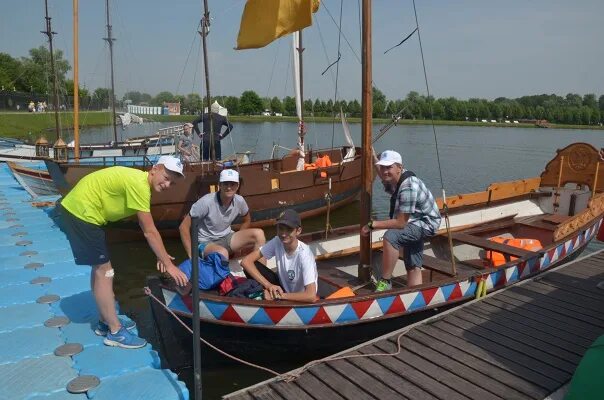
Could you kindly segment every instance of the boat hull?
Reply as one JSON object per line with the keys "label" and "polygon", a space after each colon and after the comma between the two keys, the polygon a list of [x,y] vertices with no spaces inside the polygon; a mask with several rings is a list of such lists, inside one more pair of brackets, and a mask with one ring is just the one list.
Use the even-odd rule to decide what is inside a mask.
{"label": "boat hull", "polygon": [[[269,355],[279,357],[278,352],[290,352],[293,347],[297,353],[314,357],[336,352],[401,327],[425,316],[429,310],[442,309],[474,298],[482,282],[488,292],[495,291],[535,276],[578,257],[598,231],[602,223],[602,214],[573,235],[551,245],[529,258],[520,258],[499,268],[488,268],[471,276],[458,279],[454,277],[415,288],[403,288],[386,292],[335,300],[321,300],[313,304],[288,304],[240,299],[203,294],[200,301],[201,329],[203,338],[227,351],[253,359]],[[152,301],[152,310],[162,339],[169,350],[165,355],[174,369],[187,360],[184,349],[190,348],[191,336],[160,305]],[[149,283],[153,294],[163,302],[190,326],[192,314],[191,296],[182,296],[152,279]]]}
{"label": "boat hull", "polygon": [[55,195],[59,194],[59,193],[54,184],[49,173],[45,170],[41,169],[35,169],[22,166],[12,162],[7,162],[8,165],[15,178],[28,193],[33,197]]}

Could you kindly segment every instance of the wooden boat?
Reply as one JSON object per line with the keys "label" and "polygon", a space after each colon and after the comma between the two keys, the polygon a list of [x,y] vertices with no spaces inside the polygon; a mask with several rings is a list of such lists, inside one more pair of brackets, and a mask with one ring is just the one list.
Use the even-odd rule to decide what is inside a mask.
{"label": "wooden boat", "polygon": [[[312,241],[312,235],[306,239],[316,257],[319,274],[319,300],[313,304],[251,300],[220,296],[214,291],[201,291],[200,300],[201,336],[225,350],[240,355],[291,357],[292,349],[303,355],[332,353],[405,325],[417,314],[431,309],[445,307],[475,298],[482,288],[488,293],[529,278],[578,256],[600,228],[604,214],[604,163],[599,160],[598,151],[589,144],[577,143],[560,150],[538,178],[491,184],[485,191],[448,197],[456,272],[452,272],[447,233],[442,225],[438,235],[425,245],[423,272],[425,283],[416,287],[407,287],[401,261],[396,266],[392,290],[375,294],[371,284],[355,288],[356,296],[336,299],[325,298],[341,287],[357,285],[356,269],[359,262],[359,227],[337,230],[331,238]],[[186,364],[187,356],[183,349],[190,347],[191,337],[164,309],[152,301],[152,310],[164,344],[171,349],[165,355],[173,368]],[[156,278],[149,281],[152,292],[174,312],[190,324],[192,315],[191,295],[182,296],[169,285]],[[537,251],[516,247],[491,240],[496,237],[538,239],[542,245]],[[372,251],[373,269],[379,269],[382,231],[373,233]],[[494,251],[510,260],[495,266],[488,258]]]}
{"label": "wooden boat", "polygon": [[[360,184],[360,156],[345,160],[348,149],[344,147],[332,149],[320,150],[307,153],[306,159],[309,163],[315,153],[329,156],[333,164],[328,167],[300,171],[296,170],[297,157],[287,156],[282,158],[257,161],[245,164],[235,165],[240,174],[241,184],[239,193],[245,198],[250,208],[253,226],[259,227],[271,225],[278,214],[286,207],[292,207],[298,211],[304,219],[326,212],[328,205],[326,194],[331,194],[330,207],[334,209],[354,201],[358,196]],[[220,164],[209,162],[198,162],[184,164],[185,178],[178,182],[178,188],[165,193],[152,193],[151,212],[159,229],[169,229],[176,228],[193,203],[206,194],[217,190],[218,175],[222,168]],[[103,158],[104,162],[90,164],[70,162],[66,163],[58,163],[53,160],[45,160],[47,168],[59,192],[64,195],[84,176],[98,169],[118,164],[131,166],[146,170],[151,169],[152,163],[149,158],[142,159],[135,163],[131,158]],[[113,226],[138,229],[136,220],[126,220]]]}
{"label": "wooden boat", "polygon": [[12,173],[15,178],[28,193],[34,198],[39,196],[56,195],[59,194],[49,174],[45,169],[44,164],[25,166],[9,161],[7,164]]}

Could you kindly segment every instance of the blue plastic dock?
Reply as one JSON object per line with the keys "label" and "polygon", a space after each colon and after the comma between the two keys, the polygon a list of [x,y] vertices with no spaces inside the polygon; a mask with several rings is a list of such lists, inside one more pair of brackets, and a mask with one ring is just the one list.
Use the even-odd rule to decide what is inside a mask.
{"label": "blue plastic dock", "polygon": [[[189,399],[187,387],[169,370],[161,369],[159,357],[149,344],[142,349],[128,350],[105,346],[101,337],[95,335],[93,328],[99,319],[90,287],[90,267],[75,266],[69,244],[63,233],[54,225],[46,210],[34,206],[30,197],[13,178],[6,164],[0,162],[0,400],[30,399],[43,400],[84,399]],[[73,379],[85,375],[93,375],[99,378],[101,384],[83,394],[73,394],[67,391],[67,386]],[[55,349],[67,343],[80,343],[84,350],[72,356],[56,356]],[[67,317],[70,321],[60,328],[48,327],[44,323],[55,317]],[[45,304],[48,295],[57,295],[59,299],[49,304]]]}

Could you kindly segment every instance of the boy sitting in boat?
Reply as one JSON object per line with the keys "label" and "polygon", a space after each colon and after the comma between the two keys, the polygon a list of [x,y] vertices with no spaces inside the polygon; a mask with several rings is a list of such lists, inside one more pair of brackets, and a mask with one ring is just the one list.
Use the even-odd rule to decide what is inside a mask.
{"label": "boy sitting in boat", "polygon": [[[254,251],[243,258],[241,265],[248,276],[254,279],[264,287],[264,300],[287,300],[312,303],[316,301],[318,272],[314,256],[309,247],[297,238],[302,233],[301,221],[297,212],[292,209],[286,209],[278,218],[276,222],[277,232],[276,236],[259,249]],[[278,270],[278,274],[263,266],[254,263],[263,257],[268,260],[275,257]]]}
{"label": "boy sitting in boat", "polygon": [[[251,217],[248,206],[244,198],[237,193],[239,186],[239,173],[233,169],[224,169],[220,174],[218,191],[214,193],[208,193],[192,205],[190,212],[182,221],[179,228],[182,243],[189,258],[192,254],[190,234],[191,218],[196,217],[200,218],[198,235],[200,255],[218,252],[229,257],[247,247],[258,248],[265,243],[264,231],[257,228],[249,228],[251,221]],[[230,226],[240,215],[243,221],[238,232],[234,232]]]}

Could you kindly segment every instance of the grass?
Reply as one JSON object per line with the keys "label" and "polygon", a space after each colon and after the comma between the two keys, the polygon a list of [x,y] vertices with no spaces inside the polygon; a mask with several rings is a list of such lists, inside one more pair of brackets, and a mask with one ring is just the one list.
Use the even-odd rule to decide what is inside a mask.
{"label": "grass", "polygon": [[[42,134],[50,138],[54,138],[55,124],[54,114],[50,112],[44,113],[22,113],[0,113],[0,137],[11,137],[33,142]],[[88,111],[82,111],[79,116],[81,128],[96,126],[106,126],[111,124],[111,116],[110,112]],[[466,126],[513,127],[534,128],[533,124],[520,124],[490,123],[459,121],[447,121],[437,120],[433,122],[438,125]],[[297,117],[247,116],[230,116],[229,119],[234,122],[250,122],[254,123],[275,122],[297,122]],[[163,115],[154,115],[147,118],[159,122],[171,122],[180,123],[189,122],[195,117],[190,115],[171,116]],[[63,131],[73,131],[73,112],[61,112],[60,117],[60,123]],[[599,126],[552,124],[550,128],[569,129],[604,129],[604,127]],[[429,125],[432,121],[426,120],[400,120],[397,124],[406,125]],[[308,117],[306,122],[329,123],[333,121],[333,117]],[[391,120],[374,118],[374,123],[385,124]],[[349,118],[349,123],[361,123],[361,118]],[[339,122],[339,117],[335,120]]]}

